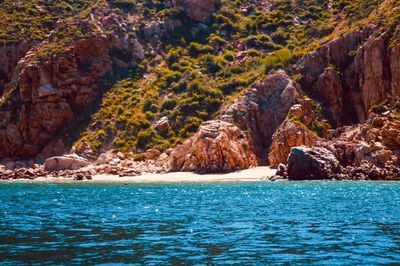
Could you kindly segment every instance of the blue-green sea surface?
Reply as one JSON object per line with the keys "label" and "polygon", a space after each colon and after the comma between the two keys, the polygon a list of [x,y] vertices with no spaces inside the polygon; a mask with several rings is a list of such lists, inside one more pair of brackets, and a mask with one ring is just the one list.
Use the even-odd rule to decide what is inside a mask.
{"label": "blue-green sea surface", "polygon": [[0,183],[0,265],[36,264],[41,265],[72,265],[76,264],[93,265],[99,264],[176,265],[232,264],[253,265],[279,264],[302,265],[375,265],[400,264],[400,182],[299,182],[255,183],[171,184],[136,185],[85,183],[56,184],[52,183]]}

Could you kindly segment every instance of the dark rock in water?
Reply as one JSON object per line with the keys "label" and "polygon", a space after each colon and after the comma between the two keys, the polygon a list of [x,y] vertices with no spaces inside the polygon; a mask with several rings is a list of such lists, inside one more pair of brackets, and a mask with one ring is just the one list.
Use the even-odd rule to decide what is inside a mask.
{"label": "dark rock in water", "polygon": [[74,178],[75,181],[81,181],[85,179],[85,176],[81,174],[77,174]]}
{"label": "dark rock in water", "polygon": [[287,175],[287,166],[281,163],[280,165],[279,163],[277,170],[276,175],[284,177],[288,176]]}
{"label": "dark rock in water", "polygon": [[290,180],[309,180],[328,179],[332,179],[341,172],[340,164],[332,152],[324,148],[317,147],[309,148],[302,146],[292,148],[289,156],[288,163],[288,174]]}

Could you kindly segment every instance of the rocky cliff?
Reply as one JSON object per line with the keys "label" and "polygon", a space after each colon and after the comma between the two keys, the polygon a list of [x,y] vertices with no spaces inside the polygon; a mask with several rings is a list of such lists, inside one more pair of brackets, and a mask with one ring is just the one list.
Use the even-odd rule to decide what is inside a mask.
{"label": "rocky cliff", "polygon": [[371,107],[379,104],[388,99],[395,101],[400,98],[399,71],[399,46],[398,39],[399,29],[395,30],[378,28],[371,25],[345,34],[341,37],[333,40],[323,46],[316,51],[305,56],[298,64],[297,71],[302,77],[299,82],[308,93],[322,102],[325,115],[328,117],[333,126],[339,126],[347,124],[365,122]]}
{"label": "rocky cliff", "polygon": [[328,43],[316,51],[305,56],[298,64],[297,70],[302,76],[300,83],[304,89],[314,97],[322,102],[323,111],[333,125],[353,124],[353,126],[346,126],[337,128],[331,132],[327,138],[314,139],[310,140],[310,126],[305,127],[295,126],[289,120],[282,124],[275,134],[273,139],[272,150],[269,155],[270,161],[274,167],[279,163],[285,163],[288,157],[288,174],[289,178],[313,179],[318,177],[308,175],[299,168],[303,163],[312,172],[309,160],[314,160],[315,166],[327,152],[314,151],[319,157],[312,157],[313,150],[297,150],[295,146],[324,147],[338,161],[341,168],[334,171],[317,169],[317,172],[321,170],[320,177],[331,178],[379,179],[398,178],[399,156],[398,136],[400,136],[398,114],[397,107],[400,93],[398,63],[399,52],[398,47],[398,33],[399,29],[386,31],[372,30],[367,28],[348,33],[343,36]]}
{"label": "rocky cliff", "polygon": [[[4,94],[8,97],[3,100],[0,110],[0,156],[17,157],[30,157],[38,154],[67,124],[86,111],[84,109],[100,95],[107,79],[112,79],[118,71],[134,66],[144,58],[143,48],[136,38],[131,37],[132,29],[127,23],[128,19],[121,13],[107,13],[95,8],[86,20],[70,20],[62,27],[78,27],[85,30],[85,36],[77,40],[72,41],[61,48],[61,52],[48,56],[42,54],[53,48],[50,41],[46,41],[32,48],[24,57],[22,53],[18,54],[22,58],[15,67],[11,81],[5,85]],[[63,151],[61,147],[47,149],[44,158]],[[112,35],[106,35],[112,30]],[[49,36],[49,40],[56,37]],[[11,72],[12,61],[9,66]],[[18,58],[12,58],[15,62]],[[60,33],[56,31],[54,35]]]}
{"label": "rocky cliff", "polygon": [[23,58],[31,47],[36,43],[32,41],[21,40],[19,43],[10,44],[0,47],[0,62],[2,63],[0,66],[0,96],[10,90],[9,88],[4,88],[6,84],[8,84],[11,80],[15,69],[19,60]]}
{"label": "rocky cliff", "polygon": [[[0,22],[0,41],[4,42],[0,52],[0,157],[45,160],[52,156],[71,152],[71,146],[75,142],[74,150],[84,157],[58,157],[47,162],[76,161],[88,163],[107,154],[108,164],[120,159],[108,173],[141,166],[156,171],[226,172],[262,165],[278,166],[280,175],[290,179],[346,178],[377,179],[398,178],[399,160],[400,36],[398,4],[386,0],[363,10],[364,5],[329,5],[320,1],[237,1],[191,0],[122,2],[102,0],[78,10],[73,16],[43,22],[50,30],[33,39],[34,32],[21,39]],[[26,14],[46,11],[39,3],[26,6]],[[11,21],[16,17],[0,4],[0,12]],[[25,7],[22,2],[15,4],[17,12]]]}
{"label": "rocky cliff", "polygon": [[271,143],[272,137],[275,131],[284,120],[291,106],[299,102],[301,98],[299,88],[289,77],[285,71],[279,70],[256,83],[253,88],[248,89],[244,94],[222,111],[220,116],[221,120],[229,122],[238,125],[240,129],[246,132],[250,135],[254,152],[257,156],[261,164],[266,164],[267,151]]}

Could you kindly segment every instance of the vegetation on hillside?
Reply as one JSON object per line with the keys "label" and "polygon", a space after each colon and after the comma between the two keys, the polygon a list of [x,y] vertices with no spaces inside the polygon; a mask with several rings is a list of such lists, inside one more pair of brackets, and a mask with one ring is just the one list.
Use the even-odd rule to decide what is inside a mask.
{"label": "vegetation on hillside", "polygon": [[[161,61],[159,57],[155,67],[149,67],[152,57],[142,64],[142,71],[147,74],[147,82],[132,78],[118,84],[104,97],[103,106],[93,118],[96,126],[87,129],[78,145],[85,143],[95,150],[105,147],[114,146],[117,150],[141,152],[149,148],[157,148],[163,150],[182,142],[195,132],[202,121],[212,118],[224,103],[233,99],[242,91],[271,71],[278,68],[290,69],[291,64],[307,52],[318,47],[321,40],[351,26],[354,22],[369,16],[379,3],[374,0],[347,1],[305,0],[237,1],[221,0],[218,11],[214,14],[206,29],[194,36],[193,31],[197,24],[192,24],[173,33],[167,38],[162,40],[163,49],[159,53],[163,55]],[[171,126],[168,132],[158,132],[151,127],[158,119],[165,116],[169,118]],[[329,126],[322,120],[316,129],[317,133]]]}
{"label": "vegetation on hillside", "polygon": [[[105,95],[100,108],[92,117],[92,121],[76,143],[76,147],[89,147],[95,151],[112,147],[125,152],[142,152],[149,148],[164,150],[182,142],[195,132],[202,121],[213,118],[219,109],[259,79],[275,69],[280,68],[286,69],[290,74],[293,63],[306,53],[319,47],[320,44],[348,30],[360,21],[366,20],[383,1],[379,0],[262,0],[258,1],[240,0],[220,0],[217,4],[218,8],[207,25],[200,24],[186,20],[183,27],[160,39],[160,45],[146,47],[146,59],[126,79],[118,81]],[[57,20],[72,16],[79,15],[95,3],[108,3],[110,9],[118,9],[131,17],[139,35],[149,21],[162,20],[168,17],[184,19],[181,11],[171,7],[169,1],[151,0],[96,0],[41,0],[13,2],[6,0],[0,5],[0,42],[6,43],[28,38],[42,40],[55,26]],[[57,42],[67,42],[68,38],[81,36],[75,27],[66,27]],[[162,117],[168,117],[170,124],[169,131],[157,132],[152,125]],[[398,16],[392,15],[390,24],[398,22]]]}

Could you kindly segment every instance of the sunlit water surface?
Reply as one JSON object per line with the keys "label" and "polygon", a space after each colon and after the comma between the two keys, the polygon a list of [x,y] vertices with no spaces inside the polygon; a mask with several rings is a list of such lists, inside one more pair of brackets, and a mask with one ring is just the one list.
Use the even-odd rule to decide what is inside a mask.
{"label": "sunlit water surface", "polygon": [[0,183],[0,265],[38,264],[57,265],[62,264],[144,264],[148,265],[239,264],[275,264],[352,265],[400,264],[400,183],[359,182],[282,182],[275,183],[158,184],[154,185],[94,184],[83,183],[59,184]]}

